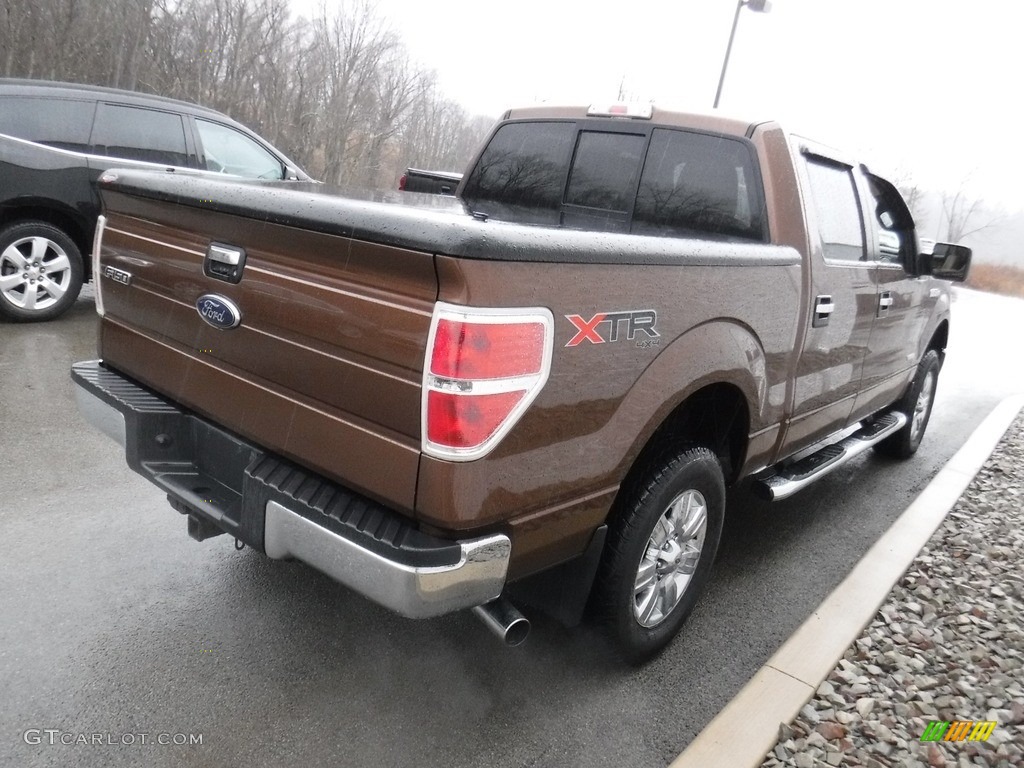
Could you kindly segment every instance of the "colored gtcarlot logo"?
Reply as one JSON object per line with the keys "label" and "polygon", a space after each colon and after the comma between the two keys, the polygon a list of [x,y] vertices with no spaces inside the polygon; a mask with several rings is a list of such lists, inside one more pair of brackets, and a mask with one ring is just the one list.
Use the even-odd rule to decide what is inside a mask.
{"label": "colored gtcarlot logo", "polygon": [[634,310],[630,311],[603,312],[593,315],[588,321],[579,315],[565,315],[578,332],[564,346],[573,347],[587,341],[596,344],[617,341],[624,336],[628,340],[633,341],[641,331],[650,339],[658,338],[660,334],[656,331],[657,313],[653,310]]}
{"label": "colored gtcarlot logo", "polygon": [[931,721],[920,738],[921,742],[936,741],[987,741],[998,723],[994,721],[955,721],[951,722]]}

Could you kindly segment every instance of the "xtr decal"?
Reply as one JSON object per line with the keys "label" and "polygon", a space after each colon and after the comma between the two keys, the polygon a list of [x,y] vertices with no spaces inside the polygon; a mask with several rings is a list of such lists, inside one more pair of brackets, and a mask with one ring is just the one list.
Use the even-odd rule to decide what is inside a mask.
{"label": "xtr decal", "polygon": [[[656,330],[657,314],[655,310],[641,310],[606,312],[597,313],[588,320],[579,315],[564,315],[576,329],[576,334],[566,343],[565,347],[574,347],[586,340],[595,345],[619,341],[623,334],[628,341],[636,341],[637,347],[647,347],[656,346],[660,335]],[[641,331],[646,335],[645,339],[635,339]]]}

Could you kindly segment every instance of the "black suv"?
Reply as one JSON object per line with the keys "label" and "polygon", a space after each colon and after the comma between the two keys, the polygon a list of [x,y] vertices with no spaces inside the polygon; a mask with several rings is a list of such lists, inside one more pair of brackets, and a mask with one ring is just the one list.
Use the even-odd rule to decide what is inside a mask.
{"label": "black suv", "polygon": [[190,169],[196,173],[215,172],[262,179],[310,180],[304,172],[256,134],[221,113],[181,101],[113,89],[42,81],[0,79],[0,316],[20,321],[47,320],[60,315],[76,300],[84,280],[89,279],[92,242],[100,206],[95,183],[105,169],[133,167]]}

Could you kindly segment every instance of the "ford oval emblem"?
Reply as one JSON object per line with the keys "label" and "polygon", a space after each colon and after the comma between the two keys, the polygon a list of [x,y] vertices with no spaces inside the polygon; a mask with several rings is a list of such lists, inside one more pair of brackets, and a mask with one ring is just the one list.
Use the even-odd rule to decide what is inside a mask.
{"label": "ford oval emblem", "polygon": [[198,313],[209,325],[222,330],[230,329],[238,326],[241,320],[241,313],[238,307],[230,300],[222,296],[214,294],[204,294],[197,299],[196,306]]}

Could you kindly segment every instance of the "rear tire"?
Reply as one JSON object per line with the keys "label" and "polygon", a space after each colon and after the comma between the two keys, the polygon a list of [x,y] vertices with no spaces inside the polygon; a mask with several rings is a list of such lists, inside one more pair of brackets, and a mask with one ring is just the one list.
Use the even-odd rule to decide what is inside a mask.
{"label": "rear tire", "polygon": [[689,447],[668,455],[648,469],[618,500],[591,600],[591,610],[624,659],[637,665],[659,652],[679,631],[706,585],[721,535],[725,505],[725,487],[721,465],[713,452],[703,447]]}
{"label": "rear tire", "polygon": [[917,451],[928,424],[937,387],[937,382],[940,366],[940,360],[937,350],[929,349],[919,363],[915,377],[907,391],[894,408],[908,415],[907,423],[900,430],[874,446],[875,450],[881,455],[901,459],[907,459]]}
{"label": "rear tire", "polygon": [[41,221],[27,221],[14,224],[0,231],[0,315],[15,321],[43,321],[53,319],[67,310],[76,300],[82,287],[84,271],[81,253],[70,237],[55,226]]}

